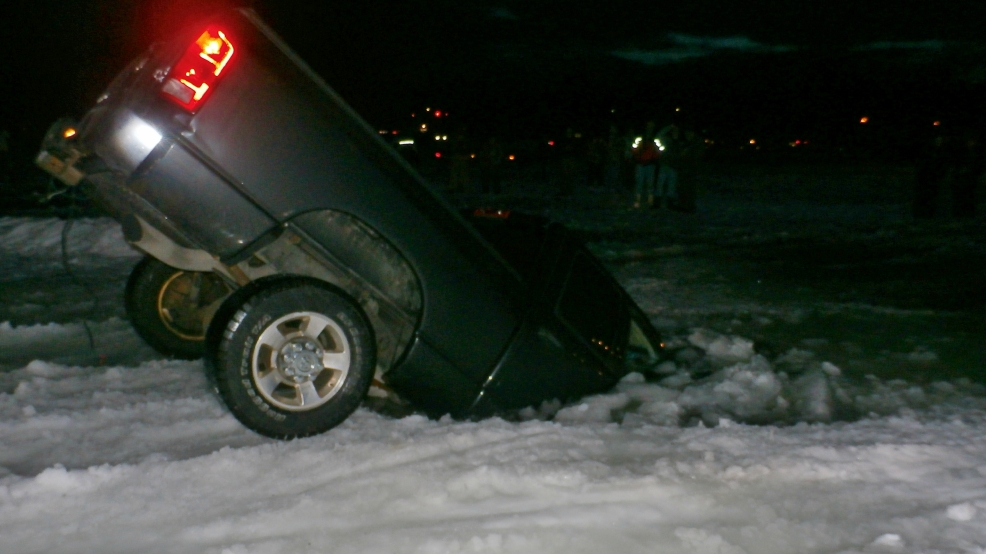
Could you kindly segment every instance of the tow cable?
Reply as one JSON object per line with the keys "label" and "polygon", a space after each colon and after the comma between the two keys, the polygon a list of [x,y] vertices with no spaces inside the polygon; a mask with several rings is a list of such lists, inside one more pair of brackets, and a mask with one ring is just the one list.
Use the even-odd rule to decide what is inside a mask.
{"label": "tow cable", "polygon": [[[75,196],[67,195],[71,200],[61,232],[61,259],[63,268],[71,280],[88,294],[92,300],[91,312],[95,313],[98,309],[99,299],[95,291],[86,283],[76,275],[69,262],[68,253],[68,234],[77,217],[82,213]],[[83,317],[81,322],[85,330],[92,353],[96,352],[94,336],[87,319]],[[48,194],[44,198],[44,202],[48,202],[53,198],[68,191],[67,187]],[[54,179],[50,178],[48,187],[52,187]]]}

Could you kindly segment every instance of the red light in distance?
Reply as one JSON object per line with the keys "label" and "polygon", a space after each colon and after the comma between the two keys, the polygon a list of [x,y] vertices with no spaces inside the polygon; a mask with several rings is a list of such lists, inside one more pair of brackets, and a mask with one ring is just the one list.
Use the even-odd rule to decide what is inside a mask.
{"label": "red light in distance", "polygon": [[510,210],[503,210],[488,208],[478,208],[473,212],[473,216],[478,217],[483,217],[501,219],[508,219],[511,213]]}

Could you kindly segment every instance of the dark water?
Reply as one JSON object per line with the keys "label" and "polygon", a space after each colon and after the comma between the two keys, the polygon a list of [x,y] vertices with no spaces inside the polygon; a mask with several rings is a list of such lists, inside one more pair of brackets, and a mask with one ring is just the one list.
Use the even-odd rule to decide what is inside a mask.
{"label": "dark water", "polygon": [[926,380],[965,377],[986,383],[986,252],[982,226],[974,221],[908,225],[878,236],[866,237],[836,235],[732,249],[717,259],[743,294],[764,302],[798,302],[814,306],[798,324],[768,333],[752,331],[765,347],[780,348],[797,341],[806,328],[822,339],[811,346],[851,368],[864,352],[869,362],[864,370],[879,376]]}

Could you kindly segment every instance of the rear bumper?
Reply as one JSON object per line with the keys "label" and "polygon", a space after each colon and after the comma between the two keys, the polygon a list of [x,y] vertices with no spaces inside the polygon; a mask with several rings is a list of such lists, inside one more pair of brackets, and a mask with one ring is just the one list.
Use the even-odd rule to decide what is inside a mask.
{"label": "rear bumper", "polygon": [[79,161],[83,158],[84,154],[73,139],[77,133],[75,123],[70,120],[58,120],[50,127],[44,138],[41,150],[34,161],[40,168],[68,186],[75,186],[85,177],[85,173],[78,167]]}

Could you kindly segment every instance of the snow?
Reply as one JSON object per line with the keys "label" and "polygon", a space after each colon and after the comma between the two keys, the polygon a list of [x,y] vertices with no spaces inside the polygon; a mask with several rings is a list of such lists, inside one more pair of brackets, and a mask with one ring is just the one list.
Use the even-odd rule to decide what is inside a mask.
{"label": "snow", "polygon": [[897,206],[877,203],[836,207],[770,203],[712,194],[703,197],[699,215],[629,213],[620,207],[552,206],[549,213],[589,233],[592,247],[661,329],[674,358],[660,365],[656,380],[630,373],[612,391],[564,405],[553,401],[521,411],[515,418],[465,422],[412,415],[396,419],[364,407],[331,433],[292,442],[270,441],[243,428],[217,399],[200,361],[164,360],[133,334],[121,305],[126,275],[139,258],[123,241],[117,224],[107,219],[77,219],[66,234],[72,280],[61,265],[62,219],[0,217],[0,553],[195,553],[238,554],[329,552],[488,553],[615,552],[757,553],[986,552],[986,389],[974,378],[983,371],[980,327],[968,327],[969,313],[844,298],[764,273],[755,252],[797,239],[837,239],[859,248],[889,238],[909,246],[942,238],[945,250],[979,240],[974,233],[950,233],[950,222],[914,229]]}

